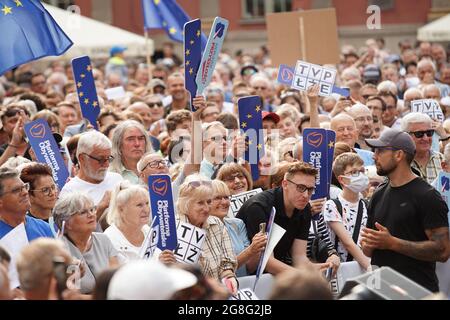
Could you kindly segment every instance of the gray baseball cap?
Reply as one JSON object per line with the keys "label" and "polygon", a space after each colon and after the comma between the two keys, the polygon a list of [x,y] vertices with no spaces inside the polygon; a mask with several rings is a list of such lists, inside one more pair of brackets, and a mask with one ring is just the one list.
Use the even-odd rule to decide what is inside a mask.
{"label": "gray baseball cap", "polygon": [[402,150],[407,153],[414,155],[416,151],[415,143],[409,134],[405,132],[394,129],[384,129],[381,135],[378,139],[365,139],[367,145],[373,148],[377,148],[390,147],[400,150]]}

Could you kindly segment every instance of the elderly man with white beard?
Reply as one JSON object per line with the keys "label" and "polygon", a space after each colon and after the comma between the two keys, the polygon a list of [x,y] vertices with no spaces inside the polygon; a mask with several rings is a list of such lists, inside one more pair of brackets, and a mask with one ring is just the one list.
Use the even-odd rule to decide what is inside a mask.
{"label": "elderly man with white beard", "polygon": [[120,183],[123,179],[121,175],[117,173],[108,171],[110,164],[114,158],[111,156],[112,148],[112,143],[105,135],[93,130],[82,134],[79,140],[76,154],[80,168],[76,177],[67,182],[61,191],[60,196],[76,191],[82,192],[88,194],[94,202],[94,204],[97,208],[97,219],[98,221],[109,205],[110,195],[115,186]]}

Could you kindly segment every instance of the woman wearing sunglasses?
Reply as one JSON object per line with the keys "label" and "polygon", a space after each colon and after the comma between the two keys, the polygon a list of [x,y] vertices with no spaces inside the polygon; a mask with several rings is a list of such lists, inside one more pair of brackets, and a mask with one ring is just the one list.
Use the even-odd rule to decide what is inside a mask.
{"label": "woman wearing sunglasses", "polygon": [[232,244],[226,228],[219,218],[210,215],[212,207],[212,196],[213,192],[211,180],[199,174],[194,174],[187,177],[184,183],[180,186],[177,207],[177,220],[182,222],[191,224],[206,231],[206,236],[202,251],[199,258],[199,263],[204,274],[226,284],[228,289],[233,295],[238,291],[238,285],[235,273],[237,265],[236,257],[233,251]]}

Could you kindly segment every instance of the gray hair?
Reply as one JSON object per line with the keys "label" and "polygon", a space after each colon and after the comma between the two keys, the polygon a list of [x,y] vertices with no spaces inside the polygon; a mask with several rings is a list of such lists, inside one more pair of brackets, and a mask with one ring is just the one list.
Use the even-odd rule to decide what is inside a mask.
{"label": "gray hair", "polygon": [[401,130],[407,132],[410,124],[415,123],[421,123],[432,124],[432,120],[431,119],[427,114],[417,112],[413,112],[404,116],[401,121]]}
{"label": "gray hair", "polygon": [[121,212],[120,213],[119,207],[124,205],[129,202],[132,197],[142,195],[148,198],[149,194],[146,188],[140,185],[134,185],[129,182],[124,180],[115,187],[114,191],[111,196],[110,206],[106,218],[109,225],[121,226],[120,225],[122,221],[121,214],[127,214],[126,210]]}
{"label": "gray hair", "polygon": [[385,80],[378,84],[377,89],[378,92],[385,91],[387,91],[392,93],[396,95],[398,91],[397,87],[395,83],[389,80]]}
{"label": "gray hair", "polygon": [[115,158],[111,164],[111,171],[116,172],[120,172],[120,168],[122,164],[122,153],[121,149],[122,145],[122,141],[126,131],[131,128],[137,128],[144,135],[145,139],[145,153],[149,153],[149,152],[153,151],[148,134],[142,124],[134,120],[126,120],[121,123],[115,128],[112,139],[112,156]]}
{"label": "gray hair", "polygon": [[68,221],[71,217],[71,216],[85,208],[86,204],[93,205],[93,200],[89,196],[83,193],[77,191],[64,194],[58,199],[52,212],[55,222],[60,230],[64,221]]}
{"label": "gray hair", "polygon": [[0,168],[6,168],[12,170],[16,170],[20,173],[22,168],[23,170],[23,165],[26,164],[31,163],[32,162],[28,159],[21,156],[18,156],[14,157],[10,157],[6,162],[2,164]]}
{"label": "gray hair", "polygon": [[95,130],[91,130],[82,134],[81,135],[78,142],[76,155],[78,159],[80,154],[85,153],[91,153],[95,147],[102,149],[112,149],[112,144],[110,140],[103,134]]}
{"label": "gray hair", "polygon": [[421,69],[422,68],[426,65],[428,65],[428,64],[432,66],[433,70],[436,71],[436,66],[433,61],[432,61],[429,59],[422,59],[418,62],[417,66],[417,70]]}
{"label": "gray hair", "polygon": [[19,175],[18,171],[9,169],[10,168],[0,168],[0,195],[2,195],[4,191],[4,180],[10,179],[13,178],[18,178],[19,176]]}

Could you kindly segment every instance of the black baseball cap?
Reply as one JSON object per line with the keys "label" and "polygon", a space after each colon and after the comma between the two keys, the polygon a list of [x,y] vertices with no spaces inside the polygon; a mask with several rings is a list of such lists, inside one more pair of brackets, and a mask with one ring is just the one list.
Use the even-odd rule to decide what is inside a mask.
{"label": "black baseball cap", "polygon": [[396,149],[401,150],[412,155],[414,155],[416,151],[415,143],[409,134],[405,132],[399,130],[393,129],[384,129],[381,135],[378,139],[365,139],[367,145],[373,148],[378,148],[391,147]]}

